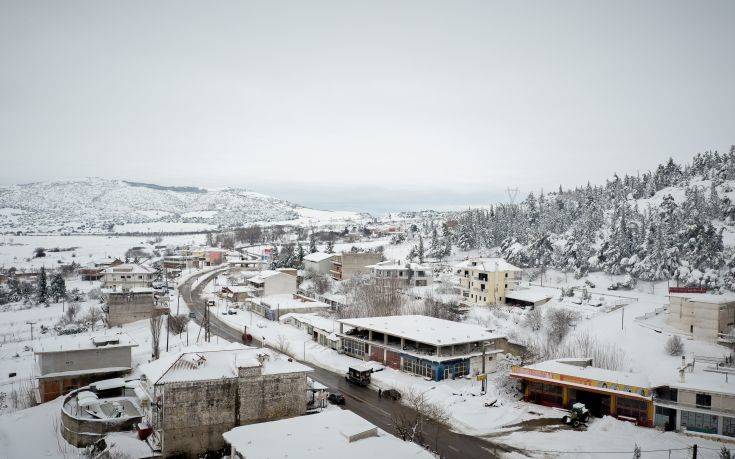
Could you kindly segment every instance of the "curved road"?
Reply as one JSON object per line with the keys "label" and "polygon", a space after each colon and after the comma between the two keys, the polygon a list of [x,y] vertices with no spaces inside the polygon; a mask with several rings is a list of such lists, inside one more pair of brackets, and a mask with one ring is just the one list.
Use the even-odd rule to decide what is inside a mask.
{"label": "curved road", "polygon": [[[393,423],[393,415],[412,410],[401,403],[379,398],[376,391],[347,383],[343,375],[320,367],[311,362],[301,362],[315,370],[310,376],[326,386],[333,392],[341,392],[347,401],[343,408],[350,410],[374,424],[383,430],[395,434]],[[429,449],[438,452],[441,458],[452,459],[456,458],[467,459],[500,457],[503,453],[512,452],[524,453],[522,450],[490,442],[481,438],[451,431],[445,426],[428,423],[424,428],[424,436],[427,440]],[[202,290],[214,276],[223,271],[218,270],[202,274],[206,277],[192,290],[191,286],[199,276],[195,276],[181,285],[179,289],[190,309],[195,315],[195,321],[202,326],[204,311],[204,304],[201,298]],[[241,334],[226,325],[214,314],[210,314],[210,332],[228,341],[241,342]],[[254,337],[253,345],[262,345]]]}

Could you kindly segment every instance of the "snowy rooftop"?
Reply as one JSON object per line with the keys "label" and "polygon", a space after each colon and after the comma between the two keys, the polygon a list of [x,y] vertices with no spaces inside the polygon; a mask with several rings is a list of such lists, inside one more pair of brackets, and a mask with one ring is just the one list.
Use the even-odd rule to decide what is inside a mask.
{"label": "snowy rooftop", "polygon": [[96,349],[105,349],[119,347],[133,347],[138,345],[130,336],[122,332],[115,332],[108,330],[103,332],[85,333],[70,335],[63,335],[42,340],[34,352],[39,353],[66,352],[70,351]]}
{"label": "snowy rooftop", "polygon": [[650,388],[651,384],[647,375],[638,373],[631,373],[616,371],[590,366],[581,366],[574,364],[564,362],[564,359],[549,360],[526,366],[524,368],[538,371],[577,377],[580,378],[642,388]]}
{"label": "snowy rooftop", "polygon": [[500,337],[490,332],[484,328],[476,325],[462,323],[420,315],[403,315],[399,316],[374,317],[350,319],[339,319],[341,323],[359,328],[366,329],[401,337],[423,343],[438,346],[457,344],[494,339]]}
{"label": "snowy rooftop", "polygon": [[315,253],[310,253],[303,257],[305,261],[318,262],[326,260],[331,258],[335,255],[331,254],[319,252],[313,252]]}
{"label": "snowy rooftop", "polygon": [[410,269],[414,271],[431,271],[433,268],[416,263],[411,262],[411,263],[402,262],[401,260],[390,260],[382,262],[372,265],[366,267],[377,270],[383,270]]}
{"label": "snowy rooftop", "polygon": [[[287,458],[296,457],[307,459],[346,457],[353,459],[372,459],[376,457],[405,458],[433,458],[430,453],[414,443],[401,441],[396,437],[378,430],[376,426],[350,411],[344,410],[331,410],[318,414],[298,417],[237,427],[223,434],[225,441],[233,446],[243,457],[264,458]],[[366,435],[366,438],[359,439],[359,435]]]}
{"label": "snowy rooftop", "polygon": [[[309,372],[311,368],[294,361],[289,361],[287,357],[269,349],[248,347],[235,343],[222,346],[209,346],[203,347],[193,346],[180,352],[164,354],[160,359],[155,360],[140,367],[142,373],[147,379],[155,384],[162,383],[193,381],[203,381],[238,377],[238,368],[262,366],[262,373],[271,375],[286,373]],[[267,355],[266,359],[261,363],[258,356]]]}
{"label": "snowy rooftop", "polygon": [[106,294],[127,294],[131,293],[142,294],[154,293],[154,289],[149,287],[142,287],[138,288],[133,288],[125,290],[109,288],[104,288],[100,290],[101,293]]}
{"label": "snowy rooftop", "polygon": [[529,288],[531,289],[521,289],[510,291],[506,291],[505,295],[507,299],[511,299],[521,301],[531,302],[536,303],[536,302],[550,299],[552,296],[545,291],[537,289]]}
{"label": "snowy rooftop", "polygon": [[275,270],[263,270],[256,275],[250,278],[249,280],[250,282],[261,283],[266,279],[273,276],[281,274],[285,274],[283,272]]}
{"label": "snowy rooftop", "polygon": [[223,292],[226,288],[229,292],[236,293],[246,293],[255,291],[255,289],[251,286],[235,285],[231,285],[229,286],[223,287]]}
{"label": "snowy rooftop", "polygon": [[298,298],[294,298],[293,294],[278,294],[274,295],[270,295],[260,298],[254,298],[249,300],[257,304],[262,304],[268,306],[272,309],[282,308],[283,309],[299,309],[322,308],[329,308],[330,306],[324,302],[316,301],[312,301],[308,302]]}
{"label": "snowy rooftop", "polygon": [[115,266],[107,268],[102,272],[107,273],[115,273],[146,274],[150,274],[155,271],[143,265],[137,264],[127,263],[129,264],[122,264]]}
{"label": "snowy rooftop", "polygon": [[283,315],[280,319],[282,323],[290,318],[293,318],[301,322],[306,323],[316,328],[330,332],[339,330],[339,323],[335,320],[312,313],[290,313]]}
{"label": "snowy rooftop", "polygon": [[719,294],[699,293],[670,293],[668,297],[684,298],[690,301],[695,302],[707,303],[716,304],[723,304],[733,302],[735,302],[735,295],[729,294],[717,295]]}
{"label": "snowy rooftop", "polygon": [[505,260],[501,258],[474,258],[459,263],[453,266],[456,269],[466,269],[468,268],[491,272],[492,271],[522,271],[521,269],[509,263]]}

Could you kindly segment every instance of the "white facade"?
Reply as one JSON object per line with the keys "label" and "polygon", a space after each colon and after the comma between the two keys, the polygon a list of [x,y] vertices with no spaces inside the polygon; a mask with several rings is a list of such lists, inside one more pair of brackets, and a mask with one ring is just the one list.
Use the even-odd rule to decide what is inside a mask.
{"label": "white facade", "polygon": [[153,287],[151,286],[156,276],[156,272],[148,267],[136,264],[122,264],[107,268],[102,273],[102,287],[108,289],[119,291],[127,291],[133,289]]}
{"label": "white facade", "polygon": [[720,333],[727,333],[735,324],[735,296],[729,295],[697,294],[698,293],[686,294],[669,294],[670,303],[667,320],[667,324],[683,332],[691,334],[695,339],[712,342],[717,342]]}
{"label": "white facade", "polygon": [[415,263],[402,263],[401,260],[392,260],[383,262],[370,266],[373,274],[378,281],[396,281],[400,286],[411,287],[417,287],[430,285],[433,280],[433,268]]}
{"label": "white facade", "polygon": [[265,270],[247,280],[248,285],[255,289],[255,295],[261,297],[283,294],[296,294],[298,286],[298,280],[296,276],[277,270]]}
{"label": "white facade", "polygon": [[328,275],[332,265],[331,261],[334,254],[330,254],[319,252],[311,253],[305,256],[303,262],[305,270],[327,275]]}

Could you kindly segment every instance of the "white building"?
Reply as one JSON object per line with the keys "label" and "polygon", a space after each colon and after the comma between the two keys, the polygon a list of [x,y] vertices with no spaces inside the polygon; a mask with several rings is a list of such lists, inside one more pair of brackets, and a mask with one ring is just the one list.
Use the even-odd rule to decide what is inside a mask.
{"label": "white building", "polygon": [[395,282],[402,287],[420,287],[430,285],[433,279],[433,270],[431,267],[409,262],[401,262],[401,260],[389,260],[368,266],[377,280],[387,282]]}
{"label": "white building", "polygon": [[280,319],[281,323],[286,323],[303,330],[310,336],[312,340],[317,342],[321,345],[336,350],[341,350],[341,341],[337,333],[339,329],[339,323],[334,319],[324,317],[314,313],[294,313],[283,314]]}
{"label": "white building", "polygon": [[302,295],[290,294],[278,294],[261,297],[251,298],[246,301],[251,311],[264,317],[270,320],[278,321],[283,315],[294,312],[305,313],[320,312],[330,310],[330,305]]}
{"label": "white building", "polygon": [[689,334],[696,339],[712,342],[716,342],[721,334],[727,334],[735,324],[735,295],[722,295],[694,293],[672,293],[668,295],[670,300],[667,320],[667,324],[681,331]]}
{"label": "white building", "polygon": [[[340,329],[338,335],[341,339],[342,351],[346,354],[360,359],[376,361],[393,368],[439,381],[444,379],[462,377],[481,373],[483,368],[488,372],[494,367],[497,354],[501,353],[494,342],[502,337],[491,332],[481,326],[418,315],[397,316],[339,319]],[[352,327],[348,331],[345,326]]]}
{"label": "white building", "polygon": [[308,253],[304,258],[303,264],[306,271],[310,271],[326,275],[328,276],[332,265],[331,261],[334,255],[320,252]]}
{"label": "white building", "polygon": [[394,436],[379,429],[374,425],[351,411],[343,410],[329,410],[318,414],[298,417],[237,427],[222,434],[230,449],[230,457],[246,459],[257,458],[282,458],[297,457],[301,459],[347,458],[351,459],[373,459],[377,457],[397,459],[429,459],[435,456],[415,443],[403,441]]}
{"label": "white building", "polygon": [[278,270],[265,270],[260,272],[256,275],[247,279],[247,285],[251,286],[254,290],[254,296],[262,297],[280,294],[294,294],[297,292],[298,284],[297,276]]}
{"label": "white building", "polygon": [[522,270],[500,258],[476,258],[464,261],[454,266],[455,273],[459,276],[460,284],[460,292],[465,303],[473,304],[493,305],[506,302],[506,292],[516,289],[521,280]]}
{"label": "white building", "polygon": [[112,266],[102,271],[102,287],[107,289],[116,290],[127,291],[131,289],[152,287],[152,284],[156,276],[156,272],[152,269],[142,265],[136,264],[119,264],[121,265]]}

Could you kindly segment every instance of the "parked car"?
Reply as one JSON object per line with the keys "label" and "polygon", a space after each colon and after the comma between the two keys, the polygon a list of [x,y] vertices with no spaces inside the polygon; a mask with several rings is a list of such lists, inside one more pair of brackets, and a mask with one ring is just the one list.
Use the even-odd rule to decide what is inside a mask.
{"label": "parked car", "polygon": [[196,316],[194,312],[192,311],[190,311],[188,315],[189,318],[194,319],[196,318]]}
{"label": "parked car", "polygon": [[398,390],[394,389],[387,389],[382,392],[382,397],[397,401],[401,399],[401,394]]}
{"label": "parked car", "polygon": [[206,306],[215,306],[215,304],[216,304],[214,300],[206,300],[205,303]]}
{"label": "parked car", "polygon": [[338,393],[330,393],[327,398],[330,403],[337,405],[345,405],[346,399],[345,401],[345,397],[342,394]]}

